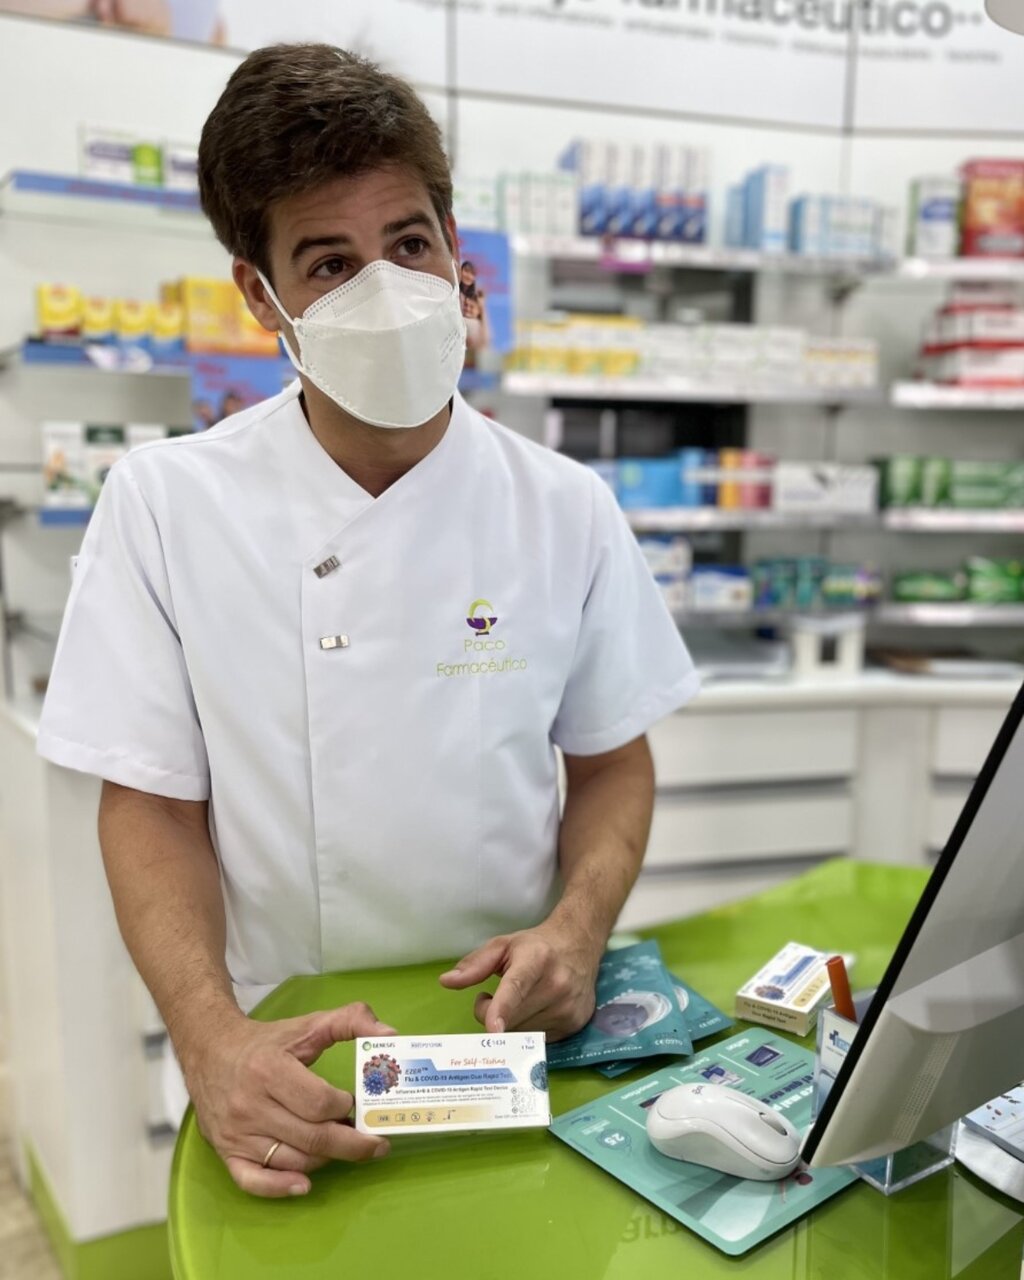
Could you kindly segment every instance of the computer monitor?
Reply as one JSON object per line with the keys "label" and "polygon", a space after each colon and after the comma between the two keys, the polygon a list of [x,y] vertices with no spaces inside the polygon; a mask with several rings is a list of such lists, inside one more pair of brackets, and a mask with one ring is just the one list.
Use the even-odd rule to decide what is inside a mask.
{"label": "computer monitor", "polygon": [[1024,1079],[1024,688],[1020,689],[865,1016],[816,1123],[804,1144],[803,1157],[813,1167],[865,1161],[914,1144]]}

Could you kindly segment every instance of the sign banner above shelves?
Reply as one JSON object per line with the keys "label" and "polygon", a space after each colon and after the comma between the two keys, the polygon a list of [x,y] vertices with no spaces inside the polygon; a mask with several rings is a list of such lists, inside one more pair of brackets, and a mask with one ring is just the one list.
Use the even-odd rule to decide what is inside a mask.
{"label": "sign banner above shelves", "polygon": [[[130,14],[109,17],[106,26],[243,51],[282,41],[323,40],[364,53],[428,89],[449,87],[494,98],[599,109],[618,108],[835,132],[851,127],[878,134],[987,132],[1008,135],[1015,120],[1024,65],[1024,41],[987,18],[980,0],[476,0],[471,4],[446,4],[439,0],[290,0],[151,0],[145,22]],[[90,23],[88,3],[55,6],[48,0],[6,0],[4,12]],[[847,103],[855,103],[855,119],[846,119]]]}

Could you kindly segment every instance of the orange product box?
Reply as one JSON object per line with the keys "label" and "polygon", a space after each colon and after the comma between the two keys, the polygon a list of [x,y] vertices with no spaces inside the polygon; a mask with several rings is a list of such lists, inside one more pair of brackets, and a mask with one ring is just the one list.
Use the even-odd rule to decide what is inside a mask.
{"label": "orange product box", "polygon": [[964,195],[962,210],[961,253],[966,256],[1024,257],[1024,160],[983,160],[968,161],[962,172]]}
{"label": "orange product box", "polygon": [[[739,509],[741,505],[741,486],[738,479],[730,479],[724,474],[719,482],[718,499],[718,507],[725,509]],[[719,468],[724,473],[742,470],[744,462],[744,450],[725,448],[720,451],[719,458]]]}
{"label": "orange product box", "polygon": [[233,281],[198,277],[184,277],[161,287],[161,302],[180,306],[183,314],[185,344],[189,351],[200,353],[225,353],[267,355],[272,356],[278,354],[277,336],[264,330],[250,315],[243,299]]}

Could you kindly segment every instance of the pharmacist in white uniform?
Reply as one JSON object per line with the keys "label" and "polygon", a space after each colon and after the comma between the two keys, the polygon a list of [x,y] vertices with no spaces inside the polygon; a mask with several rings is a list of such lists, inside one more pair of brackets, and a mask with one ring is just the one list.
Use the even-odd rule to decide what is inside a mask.
{"label": "pharmacist in white uniform", "polygon": [[[644,731],[697,692],[693,665],[610,491],[588,470],[481,418],[456,393],[464,349],[449,172],[437,128],[409,85],[346,53],[314,44],[256,51],[234,73],[202,133],[201,196],[252,313],[281,336],[300,376],[290,390],[197,436],[140,447],[113,468],[82,547],[42,722],[39,750],[52,761],[102,777],[101,845],[122,932],[167,1024],[203,1130],[243,1189],[263,1195],[303,1194],[318,1164],[387,1154],[386,1140],[358,1134],[346,1122],[353,1100],[306,1069],[331,1042],[391,1030],[363,1005],[266,1026],[243,1016],[258,998],[291,975],[463,957],[440,981],[456,993],[499,977],[494,995],[476,995],[475,1015],[490,1030],[530,1028],[565,1037],[591,1016],[597,963],[642,862],[652,809],[653,773]],[[564,751],[568,794],[560,817],[556,747]]]}

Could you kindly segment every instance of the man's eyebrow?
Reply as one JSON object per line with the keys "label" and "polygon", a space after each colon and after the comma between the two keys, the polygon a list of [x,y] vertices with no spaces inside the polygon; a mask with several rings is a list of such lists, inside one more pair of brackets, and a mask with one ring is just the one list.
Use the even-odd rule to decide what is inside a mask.
{"label": "man's eyebrow", "polygon": [[[343,235],[327,235],[318,237],[305,237],[296,244],[291,255],[292,263],[298,261],[308,250],[316,248],[345,248],[351,244],[350,237]],[[435,223],[429,214],[418,209],[405,218],[386,224],[382,229],[383,236],[390,237],[398,234],[414,226],[425,226],[431,230],[435,230]]]}
{"label": "man's eyebrow", "polygon": [[296,262],[304,253],[313,248],[342,248],[348,246],[351,242],[348,237],[341,235],[328,235],[319,237],[305,237],[296,244],[291,253],[291,262]]}
{"label": "man's eyebrow", "polygon": [[434,221],[428,213],[418,210],[403,219],[385,225],[382,230],[382,234],[386,237],[395,235],[413,226],[424,225],[432,230],[436,228]]}

